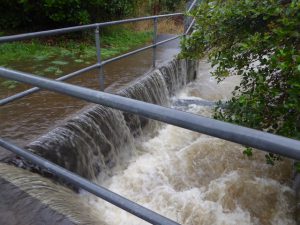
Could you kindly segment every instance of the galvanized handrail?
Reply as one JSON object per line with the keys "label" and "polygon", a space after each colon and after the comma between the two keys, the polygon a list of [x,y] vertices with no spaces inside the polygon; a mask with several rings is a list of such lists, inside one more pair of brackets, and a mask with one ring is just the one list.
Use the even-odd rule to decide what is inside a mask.
{"label": "galvanized handrail", "polygon": [[191,4],[187,10],[187,12],[190,12],[196,5],[197,4],[199,3],[199,0],[194,0]]}
{"label": "galvanized handrail", "polygon": [[[183,13],[170,13],[172,14],[168,14],[149,16],[145,17],[133,18],[121,20],[105,22],[85,25],[77,26],[63,28],[44,31],[34,32],[23,34],[0,37],[0,43],[5,43],[9,42],[25,40],[33,38],[49,36],[68,33],[93,29],[115,25],[120,25],[120,24],[136,22],[148,20],[153,20],[161,18],[172,17],[177,16],[181,16],[186,15]],[[195,7],[199,0],[194,0],[193,2],[188,9],[187,12],[189,12]]]}
{"label": "galvanized handrail", "polygon": [[[140,101],[81,87],[28,74],[6,69],[0,66],[0,77],[6,78],[33,85],[42,88],[71,96],[88,101],[153,119],[194,131],[242,144],[273,153],[283,155],[300,161],[300,141],[295,140],[239,126],[177,110],[168,108]],[[53,173],[59,177],[119,207],[136,216],[153,224],[170,225],[178,225],[178,223],[164,217],[131,201],[80,177],[44,159],[14,145],[0,138],[0,146],[16,154]]]}
{"label": "galvanized handrail", "polygon": [[123,111],[135,114],[184,128],[237,143],[266,151],[272,153],[281,155],[298,160],[300,160],[300,141],[295,140],[256,130],[228,123],[189,113],[173,109],[136,100],[90,89],[33,75],[0,67],[0,77],[6,78],[36,86],[41,88],[70,96]]}
{"label": "galvanized handrail", "polygon": [[189,34],[192,29],[194,25],[196,20],[194,18],[185,32],[186,35]]}
{"label": "galvanized handrail", "polygon": [[[156,47],[167,42],[177,39],[189,33],[190,30],[193,24],[191,24],[185,33],[163,41],[157,43],[157,27],[158,19],[168,17],[180,16],[185,15],[182,13],[175,13],[171,14],[168,14],[152,16],[137,18],[115,21],[100,23],[78,26],[52,30],[46,31],[36,32],[24,34],[0,37],[0,44],[8,42],[17,41],[46,36],[62,34],[71,32],[87,30],[91,29],[95,29],[95,39],[97,55],[97,64],[92,65],[88,67],[84,68],[66,75],[56,79],[60,81],[66,80],[79,75],[90,71],[95,69],[99,69],[99,78],[100,90],[104,91],[104,75],[103,66],[114,61],[124,58],[149,49],[153,47],[153,66],[155,69],[156,63]],[[153,44],[149,46],[132,51],[126,54],[124,54],[102,62],[101,57],[101,51],[99,29],[102,27],[121,24],[125,23],[134,22],[144,21],[145,20],[153,20],[153,29],[154,33],[153,38]],[[0,106],[3,106],[9,103],[34,93],[40,90],[39,88],[35,87],[8,97],[0,100]],[[191,11],[196,4],[198,0],[194,0],[187,12]]]}
{"label": "galvanized handrail", "polygon": [[[15,100],[37,91],[41,88],[57,92],[113,108],[132,113],[178,126],[194,131],[206,134],[274,153],[283,155],[300,161],[300,142],[298,141],[247,128],[219,121],[180,111],[131,99],[126,98],[73,85],[34,76],[30,74],[10,70],[0,67],[0,77],[14,80],[36,86],[36,87],[10,97]],[[168,219],[137,204],[89,181],[58,166],[34,154],[9,143],[0,138],[0,146],[21,156],[39,166],[50,171],[59,177],[117,206],[153,224],[172,225],[179,224]],[[56,80],[62,81],[93,69],[100,68],[107,63],[117,60],[164,43],[172,39],[159,42],[153,41],[153,45],[101,62],[101,53],[98,57],[98,63],[60,78]],[[100,38],[99,45],[97,43],[97,30],[101,26],[87,25],[85,26],[74,27],[67,30],[57,30],[44,32],[37,34],[43,36],[51,34],[53,35],[65,32],[71,32],[86,29],[96,28],[96,45],[100,47]],[[26,36],[19,35],[10,37],[6,40],[10,41],[31,38],[35,34],[30,34]],[[119,23],[111,22],[110,25],[119,24],[124,22],[119,21]],[[190,25],[186,32],[188,33],[192,25]],[[194,1],[192,5],[198,2]],[[138,20],[130,20],[132,22]],[[178,36],[171,39],[178,38]]]}
{"label": "galvanized handrail", "polygon": [[148,20],[152,20],[160,18],[173,17],[178,16],[182,16],[185,14],[183,13],[171,13],[173,14],[168,14],[158,15],[143,17],[127,19],[122,20],[91,24],[71,27],[57,29],[44,31],[35,32],[23,34],[15,35],[0,37],[0,43],[5,43],[9,42],[25,40],[35,38],[43,37],[48,36],[52,36],[60,34],[64,34],[73,32],[90,30],[114,25],[118,25],[127,23],[138,22]]}
{"label": "galvanized handrail", "polygon": [[95,184],[55,164],[41,157],[36,155],[29,151],[18,147],[0,138],[0,146],[18,155],[40,167],[52,173],[75,186],[83,189],[112,204],[142,219],[152,224],[159,225],[179,225],[178,223],[171,220],[142,206],[123,197],[105,188]]}
{"label": "galvanized handrail", "polygon": [[[110,63],[127,57],[141,52],[152,48],[155,46],[159,46],[168,42],[179,38],[183,36],[184,35],[179,35],[174,37],[158,42],[154,45],[147,46],[130,52],[110,59],[101,62],[87,67],[77,71],[71,73],[56,79],[58,81],[64,81],[73,78],[82,74],[104,66],[105,65]],[[29,95],[37,92],[41,90],[40,88],[36,87],[29,89],[0,100],[0,106],[3,106],[9,103],[22,98]]]}
{"label": "galvanized handrail", "polygon": [[[41,37],[45,36],[62,34],[71,32],[95,29],[95,40],[97,52],[97,63],[88,67],[79,70],[61,77],[54,81],[56,85],[61,81],[66,80],[92,70],[99,69],[100,89],[104,90],[104,80],[103,67],[104,65],[114,61],[119,60],[148,49],[153,48],[153,67],[156,67],[156,47],[165,43],[176,39],[187,34],[185,33],[157,43],[157,26],[158,18],[163,18],[168,17],[185,15],[182,13],[172,13],[174,14],[169,14],[123,20],[72,27],[47,31],[36,32],[25,34],[0,37],[0,43],[24,40],[36,37]],[[125,198],[91,182],[57,165],[26,150],[20,148],[0,138],[0,146],[49,171],[66,181],[71,183],[77,187],[81,188],[103,199],[150,223],[160,225],[179,225],[179,224]],[[105,61],[101,61],[101,53],[99,29],[102,27],[132,22],[135,22],[153,19],[154,31],[153,44],[116,57]],[[34,85],[38,83],[28,81],[30,83],[37,87],[35,87],[9,97],[4,99],[0,100],[0,106],[24,97],[40,90],[46,86],[52,80],[45,79],[41,85]],[[22,78],[22,74],[35,78],[32,75],[18,72],[0,67],[0,76],[9,79],[14,79],[14,76],[5,76],[9,74],[19,73],[21,80]],[[94,92],[94,94],[101,93],[105,95],[103,100],[108,101],[106,105],[109,105],[113,108],[119,108],[114,101],[110,102],[109,98],[111,98],[115,95],[108,95],[102,92]],[[189,11],[194,7],[198,0],[195,0],[187,11]],[[83,96],[77,96],[76,91],[69,95],[84,99]],[[148,110],[141,114],[155,119],[156,116],[152,117],[151,114],[144,113]],[[130,112],[140,114],[136,108],[127,112]],[[92,91],[92,90],[84,88],[84,90]],[[126,104],[119,109],[126,107]],[[130,100],[125,98],[124,98],[121,100]],[[108,104],[109,101],[112,105]],[[91,102],[96,102],[92,100]],[[72,85],[70,86],[77,87]]]}

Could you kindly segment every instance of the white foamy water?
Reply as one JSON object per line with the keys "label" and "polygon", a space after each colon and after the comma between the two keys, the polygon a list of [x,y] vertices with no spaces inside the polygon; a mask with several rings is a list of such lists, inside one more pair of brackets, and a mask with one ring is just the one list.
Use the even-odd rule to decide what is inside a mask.
{"label": "white foamy water", "polygon": [[[211,224],[223,224],[295,224],[295,206],[294,193],[290,187],[291,163],[287,160],[278,163],[274,166],[270,166],[265,163],[264,153],[255,150],[253,157],[249,159],[242,154],[244,148],[239,145],[169,125],[166,125],[160,129],[155,137],[143,141],[136,139],[136,156],[130,159],[128,166],[123,170],[116,171],[115,175],[105,181],[104,185],[109,189],[182,224],[190,225]],[[231,77],[219,85],[209,76],[210,65],[203,60],[199,66],[199,72],[197,80],[189,85],[177,95],[177,99],[207,100],[212,101],[229,98],[232,90],[238,81],[236,77]],[[82,194],[86,199],[98,209],[102,219],[109,224],[135,225],[149,224],[132,215],[90,195]],[[210,117],[212,113],[210,107],[193,104],[185,106],[186,111]]]}

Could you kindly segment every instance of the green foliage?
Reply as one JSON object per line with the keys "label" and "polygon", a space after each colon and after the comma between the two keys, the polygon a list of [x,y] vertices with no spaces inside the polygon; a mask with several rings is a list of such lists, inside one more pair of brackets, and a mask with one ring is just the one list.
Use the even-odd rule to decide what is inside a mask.
{"label": "green foliage", "polygon": [[275,165],[275,161],[279,161],[283,159],[278,155],[271,153],[269,153],[265,155],[266,160],[267,164],[274,165]]}
{"label": "green foliage", "polygon": [[14,89],[18,84],[18,82],[17,81],[7,80],[5,82],[4,80],[1,84],[2,87],[5,87],[9,89]]}
{"label": "green foliage", "polygon": [[37,30],[76,25],[115,20],[139,14],[149,14],[167,12],[172,12],[179,8],[183,9],[185,1],[181,0],[150,0],[146,1],[142,0],[88,0],[41,0],[37,1],[31,0],[0,0],[0,29],[11,31],[17,29],[26,30]]}
{"label": "green foliage", "polygon": [[66,65],[69,63],[66,61],[55,60],[51,62],[53,63],[51,64],[58,65]]}
{"label": "green foliage", "polygon": [[180,6],[184,3],[185,3],[185,1],[179,0],[148,0],[148,4],[150,9],[154,9],[153,10],[155,14],[159,12],[173,12]]}
{"label": "green foliage", "polygon": [[25,13],[18,1],[14,0],[1,0],[0,3],[0,30],[5,29],[9,29],[20,26],[22,23],[22,17],[25,21],[27,18],[25,17]]}
{"label": "green foliage", "polygon": [[62,70],[55,66],[51,66],[47,67],[45,70],[44,68],[44,72],[57,75],[60,75],[64,72]]}
{"label": "green foliage", "polygon": [[115,19],[130,15],[134,12],[135,2],[137,0],[113,0],[109,1],[101,0],[42,0],[38,1],[28,0],[0,0],[0,29],[6,29],[23,28],[25,25],[25,28],[47,29],[51,27],[74,25],[84,24]]}
{"label": "green foliage", "polygon": [[0,45],[0,64],[1,66],[8,65],[13,65],[10,61],[26,59],[27,57],[37,61],[42,61],[47,59],[53,55],[51,54],[56,54],[56,48],[52,48],[51,46],[45,45],[42,44],[37,41],[34,41],[30,42],[25,42],[27,43],[19,42],[3,44]]}
{"label": "green foliage", "polygon": [[[241,76],[241,83],[234,90],[232,99],[225,103],[220,103],[215,111],[215,118],[296,139],[300,139],[300,10],[300,0],[294,0],[286,1],[272,0],[204,0],[197,10],[191,13],[196,19],[196,25],[194,33],[182,42],[183,48],[182,56],[190,58],[198,58],[208,54],[213,66],[217,66],[213,74],[219,81],[232,74]],[[280,158],[269,153],[266,157],[267,162],[272,164]]]}
{"label": "green foliage", "polygon": [[[22,64],[33,64],[32,69],[25,72],[29,72],[40,75],[56,75],[56,76],[64,74],[67,69],[75,63],[78,64],[89,64],[96,61],[96,49],[94,41],[95,40],[89,41],[87,37],[87,40],[67,40],[63,39],[55,42],[51,45],[40,41],[22,42],[17,42],[2,44],[0,46],[0,66],[8,67],[12,69],[22,70]],[[152,32],[138,32],[130,30],[120,29],[112,33],[101,35],[101,48],[102,58],[106,59],[128,51],[133,48],[141,46],[152,39]],[[12,89],[16,87],[18,83],[16,83],[9,81],[0,81],[0,86]]]}
{"label": "green foliage", "polygon": [[244,151],[243,150],[243,154],[249,157],[251,157],[253,154],[252,150],[254,150],[250,147],[246,147]]}
{"label": "green foliage", "polygon": [[295,172],[296,170],[299,174],[300,172],[300,162],[295,162],[294,164]]}
{"label": "green foliage", "polygon": [[[64,40],[64,39],[53,44],[48,44],[40,41],[22,42],[15,42],[0,45],[0,66],[9,66],[13,67],[16,62],[23,60],[27,60],[39,62],[48,61],[54,58],[58,58],[51,62],[57,65],[65,65],[69,63],[58,59],[68,57],[77,59],[78,64],[82,59],[95,59],[96,55],[96,50],[94,41],[82,40]],[[141,45],[151,40],[152,36],[152,32],[136,32],[131,30],[127,30],[119,30],[113,33],[101,35],[101,43],[102,57],[106,59],[117,54],[127,51],[134,47]]]}

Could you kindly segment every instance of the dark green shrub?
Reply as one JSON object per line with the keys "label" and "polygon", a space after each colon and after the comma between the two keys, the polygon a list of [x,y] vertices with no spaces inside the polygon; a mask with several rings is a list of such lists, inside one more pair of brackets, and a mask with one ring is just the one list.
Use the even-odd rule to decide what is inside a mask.
{"label": "dark green shrub", "polygon": [[107,21],[120,18],[131,15],[134,11],[135,0],[113,0],[109,1],[101,0],[92,0],[88,1],[84,0],[42,0],[38,1],[32,0],[2,0],[0,3],[0,28],[3,29],[28,28],[35,29],[45,29],[53,27],[58,27],[84,24],[96,22]]}
{"label": "dark green shrub", "polygon": [[[233,98],[227,102],[225,108],[217,107],[215,111],[215,117],[219,119],[297,139],[300,139],[300,0],[287,0],[283,1],[277,0],[204,0],[198,9],[191,14],[196,18],[196,28],[193,34],[183,41],[183,57],[198,58],[208,54],[210,60],[217,68],[213,75],[220,80],[233,73],[241,76],[241,83],[235,89]],[[279,158],[270,154],[267,158],[269,163]]]}

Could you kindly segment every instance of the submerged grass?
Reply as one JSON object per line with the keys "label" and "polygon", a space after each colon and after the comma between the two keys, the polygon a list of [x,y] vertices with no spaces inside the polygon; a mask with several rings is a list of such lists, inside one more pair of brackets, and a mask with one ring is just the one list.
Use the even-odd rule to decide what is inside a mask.
{"label": "submerged grass", "polygon": [[[52,75],[61,75],[64,73],[64,69],[67,68],[69,63],[82,64],[91,64],[91,62],[96,62],[96,49],[93,37],[89,37],[82,40],[65,39],[51,43],[39,40],[35,40],[23,42],[17,42],[2,44],[0,46],[0,65],[8,68],[17,69],[25,62],[32,62],[33,67],[32,71],[25,71],[45,76]],[[102,59],[107,59],[123,53],[140,46],[150,41],[152,37],[152,32],[144,32],[125,29],[101,35],[101,53]],[[0,85],[11,89],[16,87],[17,83],[13,81],[0,81]]]}
{"label": "submerged grass", "polygon": [[[0,46],[0,65],[5,66],[14,67],[13,63],[14,63],[18,60],[27,60],[42,61],[50,59],[52,57],[74,57],[77,63],[84,59],[91,59],[92,57],[96,57],[96,51],[95,44],[91,40],[87,41],[80,41],[70,40],[64,41],[54,44],[45,43],[37,40],[34,40],[29,42],[18,42],[2,44]],[[103,59],[105,59],[127,51],[134,47],[139,46],[149,41],[152,36],[151,32],[137,32],[129,30],[123,30],[101,36],[101,51]],[[64,65],[63,62],[58,61],[53,63],[59,65]],[[77,59],[78,55],[81,60]]]}

